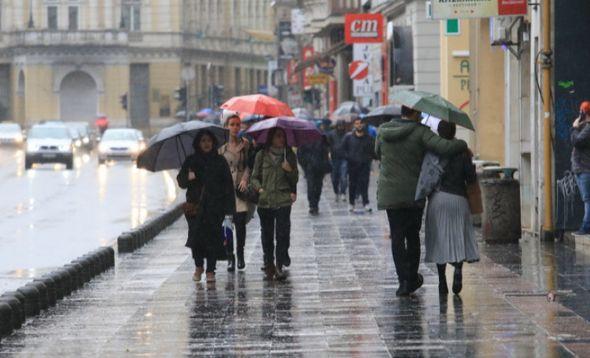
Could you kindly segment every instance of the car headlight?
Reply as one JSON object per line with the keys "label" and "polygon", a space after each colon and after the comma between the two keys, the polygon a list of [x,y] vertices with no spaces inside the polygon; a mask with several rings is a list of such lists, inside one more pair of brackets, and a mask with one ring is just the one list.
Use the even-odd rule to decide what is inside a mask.
{"label": "car headlight", "polygon": [[15,137],[15,142],[18,143],[22,143],[24,139],[22,134],[17,134]]}
{"label": "car headlight", "polygon": [[75,146],[78,147],[80,147],[82,144],[81,140],[77,139],[75,142]]}
{"label": "car headlight", "polygon": [[100,152],[104,152],[108,151],[108,146],[106,144],[102,143],[101,143],[98,148]]}
{"label": "car headlight", "polygon": [[38,151],[39,148],[40,147],[36,145],[31,143],[27,143],[26,150],[29,152],[33,152]]}
{"label": "car headlight", "polygon": [[138,153],[140,149],[139,145],[138,143],[134,143],[129,146],[130,151],[133,153]]}
{"label": "car headlight", "polygon": [[83,141],[84,144],[89,144],[90,141],[88,137],[84,137],[82,141]]}
{"label": "car headlight", "polygon": [[63,144],[62,145],[58,145],[59,152],[60,151],[69,151],[71,149],[71,145]]}

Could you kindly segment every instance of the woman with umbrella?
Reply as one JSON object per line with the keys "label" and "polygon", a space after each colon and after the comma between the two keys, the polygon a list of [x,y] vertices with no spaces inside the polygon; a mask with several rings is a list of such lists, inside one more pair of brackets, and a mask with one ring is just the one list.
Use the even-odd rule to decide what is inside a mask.
{"label": "woman with umbrella", "polygon": [[187,189],[186,198],[189,209],[185,210],[189,226],[188,238],[186,246],[191,248],[196,268],[193,278],[197,282],[201,280],[204,270],[204,263],[206,258],[206,282],[214,282],[216,265],[217,260],[226,258],[226,253],[223,245],[224,235],[222,227],[223,219],[230,220],[235,211],[235,196],[232,176],[228,165],[224,157],[217,153],[218,142],[214,133],[207,129],[203,129],[197,133],[193,143],[194,154],[187,156],[177,177],[178,184],[182,189]]}

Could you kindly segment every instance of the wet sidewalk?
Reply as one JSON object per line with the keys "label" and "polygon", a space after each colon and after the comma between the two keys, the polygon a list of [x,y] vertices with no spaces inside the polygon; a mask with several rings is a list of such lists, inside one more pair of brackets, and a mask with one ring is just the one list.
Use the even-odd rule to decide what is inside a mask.
{"label": "wet sidewalk", "polygon": [[[435,268],[429,265],[420,266],[426,283],[412,298],[396,298],[396,285],[385,213],[349,214],[346,203],[334,203],[327,184],[319,218],[307,215],[303,186],[293,213],[293,232],[290,252],[293,263],[286,282],[265,282],[260,268],[262,259],[257,218],[250,224],[246,249],[247,271],[228,274],[224,262],[218,263],[217,284],[194,283],[191,279],[194,266],[185,247],[186,225],[182,219],[136,253],[119,257],[116,269],[105,274],[0,343],[0,356],[103,356],[107,357],[136,356],[160,357],[165,356],[304,356],[411,357],[484,356],[511,357],[590,355],[590,326],[586,320],[587,303],[578,300],[588,292],[581,283],[590,281],[590,260],[579,255],[566,262],[568,249],[557,245],[552,249],[528,241],[512,246],[482,246],[482,262],[465,266],[463,294],[439,298]],[[545,295],[550,288],[558,289],[558,302],[548,303]]]}

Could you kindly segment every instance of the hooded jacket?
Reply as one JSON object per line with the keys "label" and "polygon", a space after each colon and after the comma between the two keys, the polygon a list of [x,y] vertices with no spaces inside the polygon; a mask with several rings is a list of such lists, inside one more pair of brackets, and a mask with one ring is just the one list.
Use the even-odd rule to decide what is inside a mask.
{"label": "hooded jacket", "polygon": [[416,202],[414,198],[424,156],[427,150],[443,156],[451,156],[466,150],[468,145],[462,140],[446,140],[433,133],[429,128],[415,121],[404,119],[396,119],[382,125],[379,129],[375,148],[376,154],[381,162],[381,168],[379,176],[377,194],[377,204],[379,210],[407,208],[412,207],[424,207],[424,201]]}
{"label": "hooded jacket", "polygon": [[572,128],[570,136],[571,142],[573,146],[573,150],[571,156],[571,162],[572,170],[575,174],[586,173],[590,173],[590,124],[584,123],[578,128]]}

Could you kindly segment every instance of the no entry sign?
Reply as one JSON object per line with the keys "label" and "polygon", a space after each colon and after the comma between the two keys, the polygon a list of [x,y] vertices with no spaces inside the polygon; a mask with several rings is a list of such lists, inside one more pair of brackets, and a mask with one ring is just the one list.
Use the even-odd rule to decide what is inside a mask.
{"label": "no entry sign", "polygon": [[368,76],[369,72],[369,65],[367,62],[363,61],[354,61],[349,64],[349,74],[352,80],[362,80],[366,78]]}
{"label": "no entry sign", "polygon": [[347,44],[360,43],[379,43],[383,41],[383,18],[382,14],[345,14],[345,41]]}

